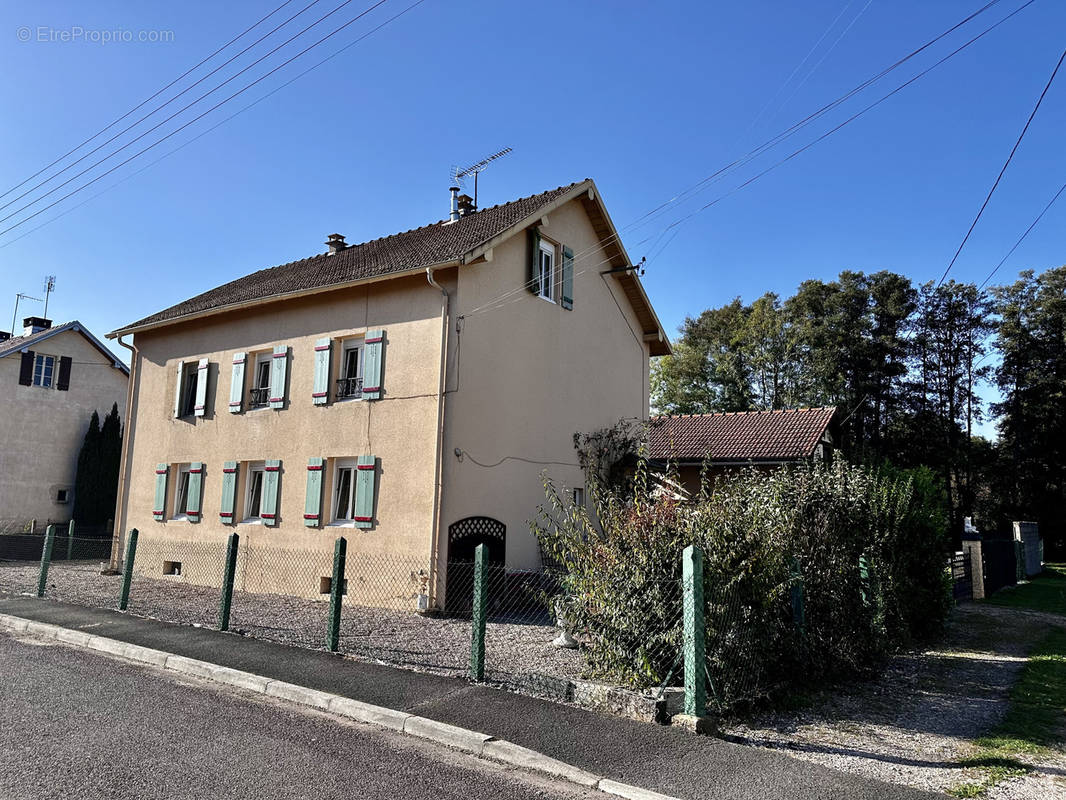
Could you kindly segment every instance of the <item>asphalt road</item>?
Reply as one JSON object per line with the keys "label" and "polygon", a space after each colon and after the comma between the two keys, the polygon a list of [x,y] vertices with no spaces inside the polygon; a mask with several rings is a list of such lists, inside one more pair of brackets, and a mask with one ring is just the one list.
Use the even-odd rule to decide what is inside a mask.
{"label": "asphalt road", "polygon": [[442,747],[254,696],[238,693],[58,645],[0,633],[0,798],[102,798],[242,798],[267,799],[399,798],[403,800],[601,798],[606,796],[459,754]]}

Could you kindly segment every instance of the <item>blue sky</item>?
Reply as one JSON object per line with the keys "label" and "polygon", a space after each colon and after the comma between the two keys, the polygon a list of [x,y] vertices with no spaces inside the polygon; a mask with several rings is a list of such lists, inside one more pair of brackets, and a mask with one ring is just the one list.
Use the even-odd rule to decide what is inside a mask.
{"label": "blue sky", "polygon": [[[138,171],[406,7],[412,0],[390,1],[236,99],[107,177],[0,237],[0,283],[8,316],[17,290],[38,295],[44,274],[58,275],[49,315],[58,320],[78,317],[100,334],[244,273],[324,250],[325,235],[337,230],[356,242],[425,224],[447,214],[449,170],[509,145],[515,151],[481,176],[482,206],[585,178],[595,178],[617,225],[623,229],[646,212],[848,90],[979,8],[985,0],[823,0],[714,3],[603,0],[527,3],[429,0],[260,103],[148,168]],[[664,226],[730,189],[884,94],[1024,2],[1003,0],[961,30],[773,151],[648,224],[623,233],[632,258],[650,256],[645,285],[668,330],[704,308],[771,290],[787,295],[806,277],[833,278],[841,269],[896,270],[921,281],[940,276],[953,254],[1061,53],[1066,3],[1038,0],[968,49],[831,137],[662,236]],[[13,186],[137,104],[282,2],[207,3],[43,2],[0,7],[0,105],[0,191]],[[959,279],[982,281],[1066,178],[1066,77],[1060,76],[952,274]],[[371,0],[354,0],[324,23],[107,163],[4,223],[8,227],[191,118],[363,10]],[[1063,199],[1009,260],[998,277],[1061,265],[1066,204]],[[280,32],[146,123],[37,192],[43,192],[182,106],[287,37]],[[164,31],[167,42],[84,41],[103,31]],[[323,0],[288,27],[293,33],[343,1]],[[244,41],[244,45],[311,1],[296,0]],[[238,45],[179,85],[183,87],[239,49]],[[0,210],[5,217],[36,195]],[[3,197],[4,204],[41,179]]]}

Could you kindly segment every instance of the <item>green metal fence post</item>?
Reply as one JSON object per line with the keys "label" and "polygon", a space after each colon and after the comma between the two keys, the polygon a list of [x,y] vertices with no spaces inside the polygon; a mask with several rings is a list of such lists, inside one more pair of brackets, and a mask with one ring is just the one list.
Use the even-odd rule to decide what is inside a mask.
{"label": "green metal fence post", "polygon": [[75,522],[73,519],[69,522],[68,531],[67,554],[67,561],[72,560],[73,545],[75,526]]}
{"label": "green metal fence post", "polygon": [[221,594],[219,618],[219,630],[224,632],[228,630],[237,559],[239,538],[237,533],[231,533],[228,539]]}
{"label": "green metal fence post", "polygon": [[49,525],[46,530],[41,557],[39,577],[37,592],[37,597],[44,597],[46,589],[48,572],[54,545],[55,525]]}
{"label": "green metal fence post", "polygon": [[339,648],[339,635],[344,589],[346,558],[346,540],[343,536],[336,539],[330,597],[330,606],[327,636],[327,647],[329,651],[336,652]]}
{"label": "green metal fence post", "polygon": [[791,601],[794,626],[801,636],[805,636],[806,632],[805,611],[805,594],[803,578],[798,557],[793,557],[790,562]]}
{"label": "green metal fence post", "polygon": [[486,620],[488,585],[487,565],[488,561],[488,551],[486,545],[480,544],[475,548],[474,563],[474,583],[472,603],[472,633],[469,670],[471,679],[479,681],[484,679]]}
{"label": "green metal fence post", "polygon": [[689,545],[683,552],[683,613],[684,679],[685,688],[684,705],[684,714],[693,717],[704,717],[706,709],[706,670],[705,639],[703,569],[703,554],[699,548]]}
{"label": "green metal fence post", "polygon": [[130,530],[128,540],[123,572],[123,578],[119,602],[119,610],[123,611],[127,610],[137,544],[139,534],[138,529],[134,528]]}

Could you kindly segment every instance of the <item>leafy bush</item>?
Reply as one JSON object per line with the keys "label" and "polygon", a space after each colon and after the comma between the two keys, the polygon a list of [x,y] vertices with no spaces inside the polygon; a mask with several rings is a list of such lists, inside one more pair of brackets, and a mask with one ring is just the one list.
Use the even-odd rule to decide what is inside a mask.
{"label": "leafy bush", "polygon": [[[951,600],[944,587],[945,526],[932,473],[922,470],[907,473],[852,466],[839,459],[833,462],[766,471],[747,469],[720,477],[696,498],[685,502],[663,490],[649,474],[647,462],[639,459],[633,479],[625,489],[606,489],[590,470],[586,483],[594,514],[574,504],[548,480],[545,485],[547,501],[533,527],[543,551],[565,570],[563,612],[582,643],[590,676],[641,688],[680,680],[682,549],[693,544],[703,551],[707,666],[713,699],[721,709],[765,697],[786,686],[869,670],[889,651],[935,631],[944,621]],[[804,624],[794,621],[792,592],[803,584]]]}

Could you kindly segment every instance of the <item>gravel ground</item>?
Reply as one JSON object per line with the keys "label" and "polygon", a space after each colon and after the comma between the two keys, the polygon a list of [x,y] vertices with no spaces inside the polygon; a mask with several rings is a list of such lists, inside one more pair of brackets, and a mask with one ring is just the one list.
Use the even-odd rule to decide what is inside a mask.
{"label": "gravel ground", "polygon": [[[415,613],[344,604],[340,632],[340,651],[348,656],[449,676],[464,676],[468,670],[472,624],[466,619],[421,616]],[[584,664],[578,651],[557,648],[549,644],[558,632],[553,626],[489,621],[486,633],[486,678],[491,682],[514,686],[530,686],[521,676],[536,673],[563,678],[580,678]],[[325,649],[328,603],[282,595],[235,592],[233,597],[229,629],[237,633],[297,646]],[[128,610],[135,615],[195,626],[216,627],[218,622],[219,590],[174,580],[133,577]],[[101,575],[102,562],[54,562],[50,565],[46,598],[95,607],[116,608],[122,578]],[[0,564],[0,593],[16,594],[36,592],[38,564]]]}
{"label": "gravel ground", "polygon": [[[790,755],[841,770],[922,789],[944,791],[957,784],[980,780],[980,772],[961,769],[957,761],[976,752],[971,740],[986,733],[1001,720],[1007,709],[1007,694],[1025,663],[1028,651],[1047,634],[1049,624],[1066,625],[1062,617],[1015,612],[983,605],[964,605],[956,608],[944,640],[934,649],[911,652],[895,657],[877,680],[852,684],[818,693],[801,710],[766,713],[750,720],[729,722],[722,727],[727,735],[752,745],[787,750]],[[1048,800],[1066,797],[1066,749],[1032,761],[1038,772],[1000,784],[987,795],[994,800]]]}

